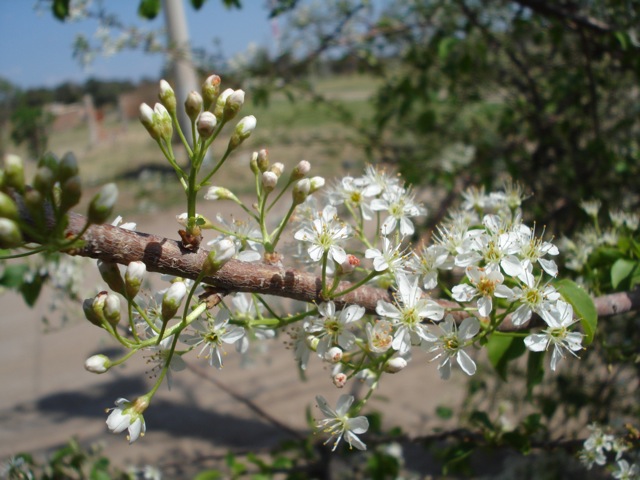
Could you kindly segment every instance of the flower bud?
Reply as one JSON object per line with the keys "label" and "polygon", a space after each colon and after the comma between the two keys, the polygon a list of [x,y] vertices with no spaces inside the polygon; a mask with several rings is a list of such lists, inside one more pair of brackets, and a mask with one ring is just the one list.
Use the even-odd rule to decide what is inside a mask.
{"label": "flower bud", "polygon": [[67,152],[62,158],[59,164],[57,175],[58,179],[61,184],[70,178],[78,175],[79,171],[77,161],[75,155],[71,152]]}
{"label": "flower bud", "polygon": [[258,164],[258,152],[253,152],[250,159],[250,169],[256,176],[260,171]]}
{"label": "flower bud", "polygon": [[185,111],[188,117],[194,122],[202,110],[203,103],[203,99],[201,95],[196,91],[191,91],[188,95],[185,101]]}
{"label": "flower bud", "polygon": [[0,191],[0,218],[4,218],[14,220],[18,220],[18,209],[16,204],[10,196]]}
{"label": "flower bud", "polygon": [[196,126],[200,137],[204,139],[208,139],[214,133],[217,122],[217,120],[214,114],[208,111],[203,111],[198,117],[196,122]]}
{"label": "flower bud", "polygon": [[82,192],[80,176],[76,175],[68,178],[61,184],[60,205],[60,209],[63,211],[68,211],[72,207],[78,204],[81,198]]}
{"label": "flower bud", "polygon": [[221,93],[216,100],[216,103],[213,112],[216,117],[221,122],[224,118],[224,110],[227,99],[233,94],[234,90],[230,88],[228,88]]}
{"label": "flower bud", "polygon": [[13,188],[19,192],[23,193],[25,184],[24,175],[24,169],[22,160],[18,155],[8,154],[4,158],[4,169],[3,184],[4,186]]}
{"label": "flower bud", "polygon": [[221,78],[217,75],[210,75],[204,82],[202,86],[203,110],[209,110],[216,100],[218,96],[220,88]]}
{"label": "flower bud", "polygon": [[44,198],[41,193],[36,190],[32,188],[30,188],[24,192],[24,201],[28,209],[33,213],[37,212],[41,212],[43,203],[44,203]]}
{"label": "flower bud", "polygon": [[333,380],[334,385],[338,388],[342,388],[346,385],[347,379],[348,379],[346,374],[342,373],[337,373],[339,374],[334,375]]}
{"label": "flower bud", "polygon": [[223,116],[224,120],[228,121],[234,118],[244,103],[245,92],[239,89],[233,92],[226,100],[223,111]]}
{"label": "flower bud", "polygon": [[264,190],[268,193],[274,190],[277,184],[278,180],[278,176],[274,173],[270,171],[262,173],[262,185]]}
{"label": "flower bud", "polygon": [[175,316],[183,299],[187,292],[187,288],[185,283],[181,281],[177,281],[172,284],[165,293],[162,301],[161,310],[162,319],[165,323]]}
{"label": "flower bud", "polygon": [[270,172],[272,172],[279,178],[282,174],[284,170],[284,165],[279,162],[275,162],[269,169]]}
{"label": "flower bud", "polygon": [[115,294],[111,293],[107,293],[106,298],[104,304],[103,313],[106,320],[114,327],[118,324],[121,318],[120,307],[120,301],[119,297]]}
{"label": "flower bud", "polygon": [[334,346],[327,351],[324,356],[325,360],[332,363],[336,363],[340,362],[343,356],[343,351],[338,347]]}
{"label": "flower bud", "polygon": [[222,266],[236,254],[236,248],[234,242],[226,237],[212,244],[212,249],[209,253],[202,267],[206,275],[212,275],[219,271]]}
{"label": "flower bud", "polygon": [[91,223],[98,224],[104,223],[108,218],[110,216],[118,196],[118,191],[117,186],[113,183],[108,183],[101,190],[92,200],[88,209],[88,219]]}
{"label": "flower bud", "polygon": [[240,202],[236,195],[232,192],[224,187],[213,186],[208,189],[206,194],[204,195],[204,199],[209,200],[231,200],[239,203]]}
{"label": "flower bud", "polygon": [[146,265],[141,261],[134,261],[129,263],[125,272],[124,280],[125,282],[125,290],[128,298],[133,299],[138,293],[144,280],[146,272]]}
{"label": "flower bud", "polygon": [[175,115],[176,111],[177,103],[175,94],[169,83],[163,79],[160,81],[159,98],[163,105],[171,115]]}
{"label": "flower bud", "polygon": [[107,356],[100,354],[89,357],[85,362],[84,366],[86,370],[92,373],[101,374],[106,372],[110,368],[111,364],[110,360]]}
{"label": "flower bud", "polygon": [[298,181],[294,186],[292,190],[293,204],[298,205],[304,202],[308,196],[310,191],[310,187],[311,185],[310,180],[305,178]]}
{"label": "flower bud", "polygon": [[154,121],[154,110],[150,106],[145,103],[141,103],[139,110],[139,119],[150,135],[154,140],[159,140],[160,136],[155,126]]}
{"label": "flower bud", "polygon": [[244,140],[250,136],[252,132],[255,128],[257,123],[255,116],[249,115],[250,116],[243,117],[236,126],[236,127],[229,142],[228,149],[233,150],[239,146]]}
{"label": "flower bud", "polygon": [[159,137],[163,139],[167,142],[171,142],[171,138],[173,134],[173,130],[172,119],[166,107],[159,103],[156,103],[154,107],[154,127],[158,133]]}
{"label": "flower bud", "polygon": [[40,192],[43,196],[47,196],[52,190],[55,182],[55,174],[49,167],[45,166],[40,166],[37,170],[33,180],[33,185],[36,190]]}
{"label": "flower bud", "polygon": [[407,362],[404,358],[400,357],[393,357],[386,363],[385,368],[385,372],[390,373],[396,373],[402,370],[407,366]]}
{"label": "flower bud", "polygon": [[310,179],[310,194],[311,194],[323,187],[325,184],[325,180],[324,178],[319,176],[315,176]]}
{"label": "flower bud", "polygon": [[291,180],[298,180],[304,178],[309,172],[311,167],[309,162],[305,160],[301,160],[294,168],[291,174]]}
{"label": "flower bud", "polygon": [[14,221],[7,218],[0,218],[0,248],[15,248],[20,246],[23,244],[23,240],[21,232],[18,226]]}
{"label": "flower bud", "polygon": [[47,152],[40,157],[37,164],[37,168],[45,167],[49,169],[53,175],[54,178],[53,183],[55,183],[59,168],[60,161],[56,155],[51,152]]}
{"label": "flower bud", "polygon": [[103,327],[102,319],[103,317],[102,312],[103,304],[100,310],[100,314],[97,314],[94,308],[94,303],[97,297],[95,298],[89,298],[84,300],[82,306],[84,314],[88,321],[95,325],[99,327]]}
{"label": "flower bud", "polygon": [[344,262],[338,266],[339,274],[346,275],[352,273],[355,269],[360,264],[360,260],[356,256],[352,254],[348,254]]}
{"label": "flower bud", "polygon": [[125,294],[125,288],[124,281],[120,272],[118,265],[114,263],[98,260],[97,264],[99,272],[102,278],[112,291],[122,294]]}
{"label": "flower bud", "polygon": [[262,149],[258,152],[257,157],[257,164],[260,171],[263,172],[267,171],[270,165],[269,158],[268,150],[266,149]]}

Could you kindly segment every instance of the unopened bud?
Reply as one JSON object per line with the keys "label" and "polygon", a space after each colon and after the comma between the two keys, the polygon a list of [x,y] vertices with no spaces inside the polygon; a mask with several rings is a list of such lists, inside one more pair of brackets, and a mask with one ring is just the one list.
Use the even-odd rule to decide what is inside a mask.
{"label": "unopened bud", "polygon": [[172,120],[171,116],[165,106],[157,102],[154,107],[154,127],[158,133],[161,139],[162,137],[166,142],[170,142],[173,134],[173,129]]}
{"label": "unopened bud", "polygon": [[169,83],[165,80],[163,78],[160,82],[159,94],[159,98],[161,102],[167,110],[171,115],[175,115],[176,111],[177,103],[175,94]]}
{"label": "unopened bud", "polygon": [[103,316],[102,315],[102,308],[100,311],[100,315],[97,314],[93,307],[96,298],[89,298],[84,300],[82,306],[84,314],[88,321],[95,325],[99,327],[103,327],[102,320]]}
{"label": "unopened bud", "polygon": [[204,82],[202,85],[202,90],[203,106],[204,110],[209,110],[210,108],[216,100],[218,96],[220,88],[221,78],[217,75],[210,75]]}
{"label": "unopened bud", "polygon": [[115,327],[119,322],[121,318],[120,307],[120,301],[119,297],[115,294],[111,293],[107,293],[106,300],[105,298],[103,313],[105,318],[111,325]]}
{"label": "unopened bud", "polygon": [[0,218],[4,218],[14,220],[18,220],[18,210],[16,204],[11,197],[3,192],[0,192]]}
{"label": "unopened bud", "polygon": [[295,166],[291,174],[291,179],[294,180],[302,179],[309,173],[311,166],[309,162],[305,160],[302,160]]}
{"label": "unopened bud", "polygon": [[209,200],[231,200],[239,203],[239,200],[235,194],[229,190],[223,187],[213,186],[208,189],[206,194],[204,195],[204,199]]}
{"label": "unopened bud", "polygon": [[338,347],[334,346],[327,351],[324,356],[325,360],[332,363],[336,363],[340,362],[343,356],[343,351]]}
{"label": "unopened bud", "polygon": [[98,260],[97,264],[99,272],[102,278],[112,291],[122,294],[125,294],[125,288],[124,281],[120,272],[118,265],[114,263]]}
{"label": "unopened bud", "polygon": [[249,137],[255,128],[257,123],[256,117],[252,115],[248,115],[250,116],[243,117],[236,126],[233,133],[228,145],[228,150],[233,150],[239,146],[245,139]]}
{"label": "unopened bud", "polygon": [[61,184],[60,205],[60,209],[63,211],[68,211],[72,207],[78,204],[82,195],[82,189],[80,177],[76,175],[67,179]]}
{"label": "unopened bud", "polygon": [[68,179],[78,175],[79,171],[77,161],[75,155],[71,152],[67,152],[62,158],[59,164],[58,171],[58,179],[60,183],[64,183]]}
{"label": "unopened bud", "polygon": [[310,192],[311,185],[310,180],[305,178],[298,181],[294,186],[292,190],[293,204],[298,205],[304,202],[308,196]]}
{"label": "unopened bud", "polygon": [[257,175],[260,171],[258,164],[258,152],[253,152],[250,159],[250,168],[253,173]]}
{"label": "unopened bud", "polygon": [[47,167],[53,173],[54,177],[57,176],[58,171],[59,167],[60,161],[56,155],[51,152],[47,152],[39,158],[37,166],[39,167]]}
{"label": "unopened bud", "polygon": [[345,275],[352,273],[355,269],[360,264],[360,260],[356,256],[352,254],[348,254],[344,262],[339,265],[339,273]]}
{"label": "unopened bud", "polygon": [[319,176],[315,176],[310,179],[310,194],[311,194],[323,187],[325,184],[325,180],[324,178]]}
{"label": "unopened bud", "polygon": [[196,91],[191,91],[188,95],[185,101],[185,111],[188,117],[194,122],[202,110],[203,103],[203,99],[201,95]]}
{"label": "unopened bud", "polygon": [[101,190],[92,200],[88,209],[88,218],[91,223],[98,224],[104,223],[108,218],[110,216],[118,196],[118,191],[117,186],[113,183],[108,183]]}
{"label": "unopened bud", "polygon": [[146,270],[146,265],[140,261],[131,261],[127,267],[124,278],[127,298],[132,299],[137,295],[145,278]]}
{"label": "unopened bud", "polygon": [[284,170],[284,165],[279,162],[275,162],[269,169],[270,172],[272,172],[279,178],[282,174]]}
{"label": "unopened bud", "polygon": [[21,232],[18,226],[14,221],[7,218],[0,218],[0,248],[15,248],[20,246],[23,244],[23,240]]}
{"label": "unopened bud", "polygon": [[204,263],[202,268],[206,275],[212,275],[219,271],[222,266],[234,256],[236,252],[235,244],[231,239],[223,238],[222,240],[215,242]]}
{"label": "unopened bud", "polygon": [[206,139],[210,137],[214,133],[217,122],[217,120],[214,114],[208,111],[203,111],[199,116],[196,122],[196,126],[199,134],[201,138]]}
{"label": "unopened bud", "polygon": [[160,137],[159,133],[155,127],[154,120],[154,110],[150,106],[145,103],[142,103],[139,108],[139,119],[150,135],[154,140],[158,140]]}
{"label": "unopened bud", "polygon": [[386,363],[385,368],[385,372],[390,373],[396,373],[402,370],[407,366],[407,362],[404,358],[400,357],[393,357]]}
{"label": "unopened bud", "polygon": [[233,94],[234,90],[230,88],[228,88],[221,93],[216,100],[216,103],[213,112],[217,119],[221,122],[224,118],[224,110],[227,99]]}
{"label": "unopened bud", "polygon": [[18,155],[8,154],[4,158],[4,166],[3,185],[9,187],[13,188],[20,192],[24,191],[25,182],[24,177],[24,168],[22,160]]}
{"label": "unopened bud", "polygon": [[41,211],[44,202],[44,198],[41,193],[36,190],[32,188],[30,188],[24,192],[24,200],[27,207],[33,213]]}
{"label": "unopened bud", "polygon": [[187,292],[187,288],[185,283],[181,281],[178,281],[173,283],[165,293],[162,301],[161,312],[163,322],[166,322],[173,318],[177,312],[183,299]]}
{"label": "unopened bud", "polygon": [[343,373],[339,373],[333,376],[333,384],[338,388],[342,388],[346,385],[347,379],[348,379],[346,374]]}
{"label": "unopened bud", "polygon": [[110,360],[107,356],[100,354],[89,357],[85,362],[84,366],[86,370],[92,373],[101,374],[106,372],[110,368],[111,364]]}
{"label": "unopened bud", "polygon": [[260,171],[263,172],[267,171],[270,165],[269,158],[268,150],[266,149],[262,149],[258,152],[257,157],[257,164]]}
{"label": "unopened bud", "polygon": [[262,185],[264,190],[269,193],[274,190],[277,184],[278,180],[278,176],[274,173],[270,171],[262,173]]}
{"label": "unopened bud", "polygon": [[223,113],[223,118],[228,121],[234,118],[244,103],[245,92],[242,90],[235,90],[232,94],[228,96],[225,103]]}
{"label": "unopened bud", "polygon": [[51,191],[56,180],[55,174],[49,167],[45,166],[40,166],[37,170],[33,180],[33,185],[35,189],[45,196],[47,196]]}

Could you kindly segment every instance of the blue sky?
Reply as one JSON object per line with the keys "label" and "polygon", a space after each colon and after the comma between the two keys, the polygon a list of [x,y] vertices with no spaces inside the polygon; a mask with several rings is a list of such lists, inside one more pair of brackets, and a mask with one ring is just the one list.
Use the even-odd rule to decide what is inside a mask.
{"label": "blue sky", "polygon": [[[151,55],[138,52],[123,52],[107,58],[98,58],[87,70],[72,58],[72,44],[77,33],[83,33],[90,37],[96,31],[97,21],[86,21],[71,23],[57,21],[50,12],[40,15],[35,10],[35,0],[0,0],[0,76],[23,88],[42,86],[51,87],[68,80],[82,82],[91,76],[104,79],[131,79],[136,81],[145,76],[152,78],[159,76],[164,60],[160,54]],[[200,11],[195,11],[187,0],[185,6],[192,45],[214,53],[214,39],[219,39],[223,53],[227,56],[244,51],[251,42],[269,46],[273,45],[272,30],[264,0],[244,0],[242,10],[226,10],[220,0],[208,0]],[[124,23],[151,28],[164,27],[164,22],[160,17],[151,22],[137,18],[137,0],[110,0],[103,2],[110,12],[117,14]]]}

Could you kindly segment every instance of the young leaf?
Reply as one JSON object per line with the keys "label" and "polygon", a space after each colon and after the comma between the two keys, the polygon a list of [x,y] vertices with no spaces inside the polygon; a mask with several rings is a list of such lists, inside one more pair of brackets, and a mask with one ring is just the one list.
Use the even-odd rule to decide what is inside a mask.
{"label": "young leaf", "polygon": [[640,263],[636,261],[620,258],[613,265],[611,269],[611,281],[613,289],[618,289],[624,281],[624,288],[632,288],[631,281],[632,277],[636,276],[640,270]]}
{"label": "young leaf", "polygon": [[563,279],[554,283],[559,293],[562,295],[563,299],[572,305],[576,316],[580,318],[580,322],[585,335],[584,341],[584,345],[589,345],[593,340],[597,325],[597,312],[593,301],[587,292],[574,282],[567,279]]}
{"label": "young leaf", "polygon": [[504,382],[507,380],[507,367],[509,362],[521,356],[526,350],[525,346],[521,339],[517,339],[513,337],[501,335],[492,335],[489,339],[487,345],[488,358],[490,362]]}

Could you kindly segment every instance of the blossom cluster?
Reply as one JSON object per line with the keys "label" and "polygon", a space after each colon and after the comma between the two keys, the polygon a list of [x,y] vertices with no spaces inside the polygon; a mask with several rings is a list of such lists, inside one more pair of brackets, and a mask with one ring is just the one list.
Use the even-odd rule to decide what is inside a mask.
{"label": "blossom cluster", "polygon": [[[573,306],[552,285],[559,271],[554,259],[559,249],[540,232],[522,222],[521,203],[526,198],[519,186],[510,184],[497,193],[474,188],[464,192],[462,205],[438,226],[431,243],[412,244],[420,217],[428,213],[413,190],[397,176],[369,165],[362,176],[346,176],[324,190],[324,178],[310,175],[311,163],[303,159],[287,173],[283,163],[272,162],[266,149],[252,153],[247,166],[255,181],[255,199],[249,202],[222,186],[212,186],[212,179],[234,149],[249,136],[256,126],[255,116],[246,116],[237,123],[222,155],[212,168],[202,160],[225,124],[235,117],[245,101],[243,90],[220,90],[220,78],[214,75],[203,83],[202,94],[192,91],[184,106],[192,122],[191,172],[183,170],[172,155],[171,136],[177,124],[175,95],[166,81],[160,84],[160,104],[141,107],[141,121],[175,170],[187,196],[187,211],[178,217],[183,248],[194,251],[211,229],[219,235],[206,241],[209,252],[197,279],[168,278],[169,287],[150,293],[143,286],[147,271],[141,262],[133,262],[123,271],[113,264],[100,263],[100,272],[109,289],[84,302],[87,319],[111,335],[130,352],[117,361],[99,355],[86,360],[86,369],[102,374],[140,350],[148,361],[150,377],[157,379],[151,391],[134,400],[118,399],[106,423],[113,432],[128,430],[130,442],[143,435],[146,428],[143,415],[160,385],[185,368],[184,356],[191,352],[219,370],[229,348],[245,355],[264,340],[288,332],[298,367],[304,370],[312,358],[328,363],[332,385],[341,389],[356,378],[367,384],[370,392],[360,399],[347,395],[341,396],[334,410],[320,394],[315,400],[324,418],[316,423],[336,449],[343,438],[350,447],[367,448],[358,436],[368,429],[367,419],[359,414],[384,375],[398,373],[419,355],[436,364],[441,379],[449,379],[456,365],[467,375],[475,375],[477,352],[505,323],[516,329],[529,330],[534,313],[546,327],[526,334],[523,344],[532,352],[551,350],[551,370],[555,370],[567,351],[576,357],[584,336],[576,330]],[[203,283],[207,276],[217,275],[230,259],[282,266],[298,261],[317,276],[317,302],[280,315],[268,298],[255,294],[215,292]],[[207,202],[233,201],[248,217],[229,221],[217,214],[214,221],[196,212],[197,194],[202,189]],[[348,293],[378,287],[376,300],[366,305],[343,300]],[[119,304],[123,298],[127,305],[126,323]]]}
{"label": "blossom cluster", "polygon": [[602,426],[596,424],[592,424],[588,426],[590,433],[588,437],[585,441],[582,449],[579,453],[579,457],[581,461],[588,469],[592,469],[593,465],[604,466],[611,462],[611,457],[615,463],[612,474],[613,478],[621,480],[635,480],[640,479],[640,468],[639,464],[633,462],[629,463],[629,458],[623,458],[626,454],[630,453],[631,444],[622,437],[614,435],[606,431]]}

